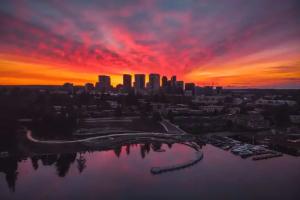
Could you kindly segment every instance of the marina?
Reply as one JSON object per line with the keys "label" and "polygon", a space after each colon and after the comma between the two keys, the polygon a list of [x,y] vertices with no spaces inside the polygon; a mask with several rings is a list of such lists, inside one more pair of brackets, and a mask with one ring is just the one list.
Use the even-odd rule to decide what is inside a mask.
{"label": "marina", "polygon": [[227,151],[230,150],[230,152],[241,157],[245,159],[246,158],[254,156],[251,160],[260,160],[273,158],[282,156],[283,154],[279,152],[269,149],[268,146],[264,145],[255,145],[241,142],[225,136],[221,136],[213,135],[207,139],[207,142],[217,147]]}

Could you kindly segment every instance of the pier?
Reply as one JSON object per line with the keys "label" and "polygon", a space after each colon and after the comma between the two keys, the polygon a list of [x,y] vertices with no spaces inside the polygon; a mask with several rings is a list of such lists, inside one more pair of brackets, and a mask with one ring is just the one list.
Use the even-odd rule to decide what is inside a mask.
{"label": "pier", "polygon": [[270,153],[272,154],[267,154],[253,157],[252,159],[256,161],[257,160],[262,160],[276,157],[280,157],[284,155],[280,153]]}

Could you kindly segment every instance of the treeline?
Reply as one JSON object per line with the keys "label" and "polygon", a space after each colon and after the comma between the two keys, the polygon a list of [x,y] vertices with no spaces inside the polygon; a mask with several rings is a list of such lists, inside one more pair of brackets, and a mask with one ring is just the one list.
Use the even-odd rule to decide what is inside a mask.
{"label": "treeline", "polygon": [[[32,119],[31,123],[26,122],[26,127],[32,128],[35,134],[47,136],[51,134],[64,135],[69,135],[76,125],[77,117],[76,113],[73,108],[74,101],[70,95],[54,95],[47,93],[40,93],[36,91],[14,88],[15,89],[8,90],[4,89],[0,90],[0,121],[1,119],[0,127],[1,141],[8,146],[14,143],[17,131],[24,125],[23,122],[19,122],[20,119]],[[60,105],[65,108],[60,112],[56,112],[53,108],[54,105]]]}

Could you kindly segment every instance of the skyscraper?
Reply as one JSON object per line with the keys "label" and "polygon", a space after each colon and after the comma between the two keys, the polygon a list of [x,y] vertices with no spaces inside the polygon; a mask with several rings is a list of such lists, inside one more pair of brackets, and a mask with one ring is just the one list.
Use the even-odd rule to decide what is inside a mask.
{"label": "skyscraper", "polygon": [[97,89],[102,90],[100,91],[106,92],[110,90],[111,88],[111,81],[110,76],[103,75],[99,75],[98,78]]}
{"label": "skyscraper", "polygon": [[123,88],[125,92],[129,92],[131,90],[132,86],[132,76],[129,74],[124,74],[123,77]]}
{"label": "skyscraper", "polygon": [[167,88],[168,84],[168,80],[166,76],[163,76],[162,79],[162,88],[165,89]]}
{"label": "skyscraper", "polygon": [[175,75],[173,75],[170,80],[169,82],[168,80],[168,84],[169,86],[168,91],[169,93],[173,93],[173,94],[177,93],[177,79]]}
{"label": "skyscraper", "polygon": [[176,93],[182,94],[184,91],[184,81],[177,81],[176,84]]}
{"label": "skyscraper", "polygon": [[160,88],[160,75],[158,74],[150,74],[149,77],[149,85],[151,92],[158,92]]}
{"label": "skyscraper", "polygon": [[145,87],[145,74],[135,74],[135,80],[134,84],[135,92],[138,93],[142,93],[144,91]]}
{"label": "skyscraper", "polygon": [[176,86],[176,80],[177,80],[175,75],[174,74],[171,78],[171,87],[175,88]]}

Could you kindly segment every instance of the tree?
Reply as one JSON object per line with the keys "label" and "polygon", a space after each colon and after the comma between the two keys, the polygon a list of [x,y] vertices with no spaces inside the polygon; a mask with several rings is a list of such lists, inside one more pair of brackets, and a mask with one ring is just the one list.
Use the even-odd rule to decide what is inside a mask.
{"label": "tree", "polygon": [[279,106],[273,111],[274,119],[275,124],[280,127],[283,127],[289,124],[290,120],[289,122],[289,115],[290,111],[288,110],[290,110],[288,105],[282,105],[284,106]]}

